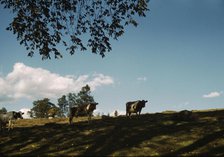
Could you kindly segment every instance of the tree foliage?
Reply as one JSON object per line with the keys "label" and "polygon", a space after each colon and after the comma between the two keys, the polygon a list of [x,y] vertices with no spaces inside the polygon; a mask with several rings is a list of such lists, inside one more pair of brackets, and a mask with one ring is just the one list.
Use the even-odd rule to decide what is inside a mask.
{"label": "tree foliage", "polygon": [[58,104],[60,112],[60,117],[64,117],[68,111],[68,102],[65,95],[62,96],[62,97],[58,99]]}
{"label": "tree foliage", "polygon": [[137,21],[135,20],[137,16],[145,16],[145,13],[148,9],[148,0],[74,0],[76,1],[68,0],[35,0],[37,1],[29,0],[0,0],[1,4],[6,8],[11,10],[15,15],[13,20],[6,29],[17,35],[17,40],[20,41],[20,44],[25,46],[28,52],[28,56],[32,57],[35,53],[39,52],[43,59],[51,59],[52,54],[57,58],[62,58],[62,50],[58,49],[62,44],[70,54],[74,54],[77,49],[82,51],[87,50],[87,46],[91,49],[92,53],[96,53],[104,57],[106,52],[110,52],[111,48],[110,39],[116,39],[124,33],[125,26],[130,24],[137,26]]}
{"label": "tree foliage", "polygon": [[68,95],[68,99],[69,105],[70,107],[82,105],[88,103],[90,103],[95,102],[93,96],[91,94],[91,89],[89,85],[85,85],[87,86],[82,87],[79,93],[78,94],[74,93],[69,93]]}
{"label": "tree foliage", "polygon": [[69,107],[78,106],[83,104],[95,102],[93,97],[91,94],[91,89],[89,85],[85,85],[87,86],[82,87],[80,91],[76,94],[77,93],[70,93],[66,95],[62,95],[58,100],[57,106],[49,101],[51,100],[47,98],[45,98],[41,100],[37,100],[33,102],[33,107],[29,113],[31,117],[40,118],[45,118],[58,116],[59,117],[65,117],[68,113],[68,109]]}
{"label": "tree foliage", "polygon": [[4,107],[3,106],[1,110],[0,108],[0,113],[7,113],[7,109]]}
{"label": "tree foliage", "polygon": [[91,89],[89,85],[85,85],[87,86],[82,87],[81,91],[78,93],[78,100],[77,100],[79,105],[86,104],[87,103],[91,103],[95,102],[93,96],[91,94]]}
{"label": "tree foliage", "polygon": [[78,100],[77,94],[75,93],[68,93],[67,96],[69,107],[76,106],[78,105],[77,98]]}
{"label": "tree foliage", "polygon": [[63,117],[63,115],[61,113],[60,108],[55,106],[54,104],[53,106],[50,106],[52,107],[48,110],[47,115],[48,113],[48,117],[52,117],[55,118],[55,116]]}
{"label": "tree foliage", "polygon": [[48,118],[50,111],[51,113],[52,108],[57,108],[53,103],[52,104],[48,98],[44,98],[43,100],[38,100],[33,102],[33,108],[31,109],[31,113],[32,117],[39,118]]}

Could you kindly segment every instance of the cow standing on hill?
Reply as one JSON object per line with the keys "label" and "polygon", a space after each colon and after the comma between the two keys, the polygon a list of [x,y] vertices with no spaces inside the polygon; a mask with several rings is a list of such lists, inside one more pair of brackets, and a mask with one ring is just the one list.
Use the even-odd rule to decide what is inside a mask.
{"label": "cow standing on hill", "polygon": [[20,111],[19,112],[11,111],[6,113],[1,113],[0,116],[0,128],[1,130],[5,128],[8,122],[8,130],[13,129],[13,121],[19,118],[22,119],[24,118],[22,116],[24,113]]}
{"label": "cow standing on hill", "polygon": [[127,102],[126,105],[126,116],[130,116],[132,114],[130,113],[135,113],[139,115],[140,115],[142,108],[144,108],[146,103],[149,101],[145,100],[139,100],[137,101]]}
{"label": "cow standing on hill", "polygon": [[70,124],[72,124],[73,117],[84,116],[88,116],[88,122],[90,122],[92,114],[93,114],[93,112],[96,108],[96,106],[98,103],[93,102],[95,103],[91,103],[80,105],[81,106],[72,107],[70,108],[69,123]]}

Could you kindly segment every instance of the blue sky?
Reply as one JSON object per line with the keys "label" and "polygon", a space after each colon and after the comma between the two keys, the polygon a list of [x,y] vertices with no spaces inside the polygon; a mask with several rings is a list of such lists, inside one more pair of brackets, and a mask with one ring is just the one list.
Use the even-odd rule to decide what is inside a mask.
{"label": "blue sky", "polygon": [[13,16],[6,10],[0,8],[1,19],[0,32],[0,108],[5,106],[7,110],[18,110],[26,108],[32,108],[32,103],[34,100],[41,99],[48,95],[54,104],[61,93],[78,92],[82,85],[89,83],[93,89],[92,94],[94,98],[99,104],[97,107],[98,112],[107,114],[117,110],[121,112],[125,110],[125,102],[141,99],[149,100],[142,113],[150,112],[149,113],[159,112],[167,110],[174,110],[179,111],[185,109],[193,110],[198,109],[224,108],[224,27],[224,0],[150,0],[149,5],[150,10],[147,14],[147,18],[138,18],[139,25],[137,28],[133,27],[127,27],[124,35],[116,41],[111,41],[112,47],[112,51],[107,54],[105,58],[88,52],[78,52],[74,55],[69,55],[68,52],[64,52],[63,59],[58,60],[54,59],[42,61],[40,56],[37,54],[32,58],[26,56],[26,52],[24,47],[19,45],[19,43],[11,32],[5,30]]}

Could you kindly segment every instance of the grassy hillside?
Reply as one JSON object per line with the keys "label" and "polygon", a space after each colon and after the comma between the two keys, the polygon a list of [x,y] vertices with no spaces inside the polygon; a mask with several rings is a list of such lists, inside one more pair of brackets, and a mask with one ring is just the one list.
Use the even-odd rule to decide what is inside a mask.
{"label": "grassy hillside", "polygon": [[74,125],[68,125],[68,119],[30,119],[18,120],[13,131],[9,131],[1,132],[0,139],[0,155],[20,155],[25,156],[36,155],[65,156],[69,155],[73,156],[78,155],[92,155],[132,156],[159,156],[163,155],[167,156],[180,155],[186,156],[205,155],[224,156],[224,110],[218,110],[216,111],[210,111],[202,112],[194,111],[194,118],[184,119],[177,118],[178,113],[169,112],[165,113],[145,114],[138,117],[133,115],[131,119],[125,117],[107,118],[95,118],[89,125],[85,118],[74,119]]}

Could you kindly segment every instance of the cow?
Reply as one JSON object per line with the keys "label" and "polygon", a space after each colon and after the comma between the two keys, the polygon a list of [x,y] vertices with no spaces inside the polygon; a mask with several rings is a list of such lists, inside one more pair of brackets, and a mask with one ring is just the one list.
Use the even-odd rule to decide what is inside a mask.
{"label": "cow", "polygon": [[84,116],[88,116],[88,123],[90,122],[93,111],[96,109],[96,105],[98,105],[98,103],[92,102],[94,103],[89,103],[78,106],[72,107],[70,107],[69,122],[69,124],[72,124],[73,117]]}
{"label": "cow", "polygon": [[126,116],[129,116],[130,118],[131,113],[137,113],[135,114],[140,115],[142,108],[144,108],[146,103],[149,101],[145,100],[139,100],[137,101],[127,102],[126,105]]}
{"label": "cow", "polygon": [[13,129],[13,121],[20,118],[21,119],[23,119],[22,115],[24,114],[23,112],[19,111],[20,112],[11,111],[6,113],[1,113],[0,116],[0,128],[1,130],[5,128],[8,122],[8,130]]}

